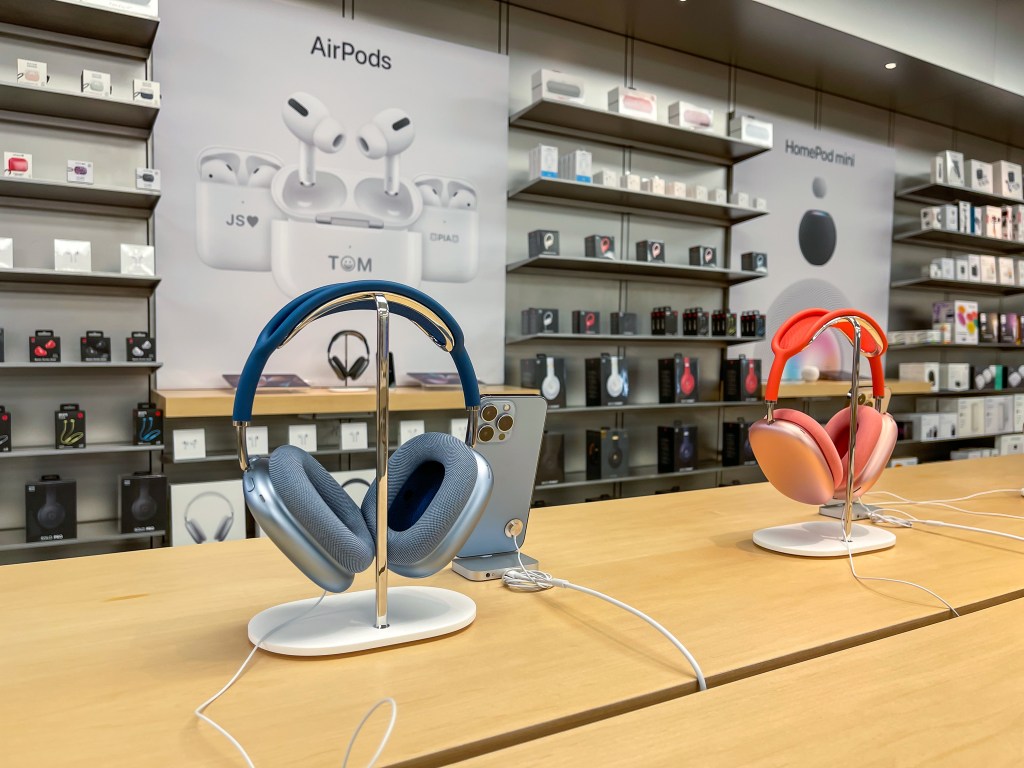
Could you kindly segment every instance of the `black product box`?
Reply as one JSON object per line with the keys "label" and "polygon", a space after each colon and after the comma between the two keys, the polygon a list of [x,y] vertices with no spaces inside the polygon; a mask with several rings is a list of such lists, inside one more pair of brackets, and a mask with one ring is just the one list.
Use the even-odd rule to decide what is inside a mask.
{"label": "black product box", "polygon": [[130,362],[139,362],[143,363],[156,362],[156,347],[155,340],[147,332],[135,331],[126,340],[126,359]]}
{"label": "black product box", "polygon": [[690,248],[689,253],[690,266],[713,267],[718,267],[717,251],[714,247],[698,245]]}
{"label": "black product box", "polygon": [[35,335],[29,337],[29,358],[31,362],[59,363],[61,359],[61,342],[60,337],[55,337],[53,330],[37,330]]}
{"label": "black product box", "polygon": [[598,358],[588,358],[585,362],[585,385],[586,403],[587,407],[615,405],[622,405],[628,403],[629,383],[627,361],[624,357],[614,356],[604,353]]}
{"label": "black product box", "polygon": [[119,480],[120,533],[141,533],[168,529],[168,482],[166,476],[143,471],[130,475],[121,475]]}
{"label": "black product box", "polygon": [[548,403],[550,409],[565,407],[567,390],[564,359],[538,354],[535,358],[521,359],[520,363],[521,381],[521,386],[533,389],[539,389],[542,395]]}
{"label": "black product box", "polygon": [[600,312],[584,310],[575,310],[572,314],[572,332],[575,334],[586,334],[591,335],[600,333]]}
{"label": "black product box", "polygon": [[55,448],[59,450],[72,449],[86,449],[86,415],[84,410],[80,410],[77,403],[60,404],[60,409],[55,412]]}
{"label": "black product box", "polygon": [[749,424],[741,419],[736,422],[723,422],[722,463],[725,466],[752,465],[757,463],[749,441]]}
{"label": "black product box", "polygon": [[914,421],[895,419],[895,421],[897,432],[897,440],[907,440],[911,441],[915,440],[914,425]]}
{"label": "black product box", "polygon": [[679,313],[668,306],[663,307],[655,307],[651,313],[651,331],[652,335],[664,336],[667,335],[678,335],[679,331]]}
{"label": "black product box", "polygon": [[720,309],[714,311],[711,316],[711,335],[716,336],[736,336],[736,314],[731,312],[727,309]]}
{"label": "black product box", "polygon": [[677,422],[672,426],[659,426],[657,429],[658,473],[664,473],[694,470],[697,462],[697,437],[698,431],[696,425],[685,425]]}
{"label": "black product box", "polygon": [[522,311],[521,315],[522,335],[532,335],[540,333],[559,333],[559,313],[557,309],[535,308],[530,308]]}
{"label": "black product box", "polygon": [[767,254],[762,252],[748,252],[741,254],[741,269],[745,271],[751,271],[763,273],[767,273],[768,269]]}
{"label": "black product box", "polygon": [[25,489],[26,507],[26,542],[52,541],[77,538],[76,492],[76,482],[72,480],[61,480],[59,475],[43,475],[40,481],[26,484]]}
{"label": "black product box", "polygon": [[627,312],[623,313],[615,312],[611,314],[611,327],[610,331],[612,335],[634,335],[638,333],[638,318],[636,313]]}
{"label": "black product box", "polygon": [[766,330],[766,320],[765,315],[761,314],[758,310],[749,310],[741,313],[740,320],[740,336],[745,337],[755,337],[760,338],[765,336]]}
{"label": "black product box", "polygon": [[999,313],[1000,322],[999,327],[999,343],[1019,345],[1021,340],[1017,313]]}
{"label": "black product box", "polygon": [[615,237],[604,235],[592,235],[585,238],[585,257],[590,258],[600,258],[613,260],[617,259],[615,248]]}
{"label": "black product box", "polygon": [[664,358],[658,360],[658,377],[659,403],[676,403],[699,402],[699,362],[697,358],[677,354],[672,358]]}
{"label": "black product box", "polygon": [[157,408],[154,403],[139,403],[133,411],[133,445],[162,445],[164,422],[162,410]]}
{"label": "black product box", "polygon": [[560,433],[550,433],[545,431],[542,438],[535,481],[535,485],[544,485],[565,482],[564,462],[564,435]]}
{"label": "black product box", "polygon": [[723,396],[723,401],[755,402],[761,400],[761,359],[749,359],[742,355],[737,359],[724,360],[722,368]]}
{"label": "black product box", "polygon": [[711,332],[710,314],[701,307],[685,308],[682,313],[682,334],[685,336],[709,336]]}
{"label": "black product box", "polygon": [[5,362],[5,352],[4,329],[0,327],[0,363]]}
{"label": "black product box", "polygon": [[636,260],[642,262],[648,262],[665,263],[665,245],[663,241],[651,240],[644,240],[636,242]]}
{"label": "black product box", "polygon": [[979,312],[978,319],[978,331],[980,343],[996,343],[998,330],[997,325],[997,314],[989,312]]}
{"label": "black product box", "polygon": [[528,233],[528,251],[529,257],[546,256],[556,256],[560,254],[559,245],[559,232],[550,230],[535,230]]}
{"label": "black product box", "polygon": [[623,430],[603,428],[599,430],[586,430],[586,476],[588,480],[610,479],[627,477],[629,473],[629,435]]}
{"label": "black product box", "polygon": [[4,406],[0,405],[0,452],[10,452],[13,446],[12,433],[12,414],[6,410]]}
{"label": "black product box", "polygon": [[104,335],[102,331],[94,331],[86,331],[85,336],[80,337],[81,362],[111,362],[111,349],[110,338]]}

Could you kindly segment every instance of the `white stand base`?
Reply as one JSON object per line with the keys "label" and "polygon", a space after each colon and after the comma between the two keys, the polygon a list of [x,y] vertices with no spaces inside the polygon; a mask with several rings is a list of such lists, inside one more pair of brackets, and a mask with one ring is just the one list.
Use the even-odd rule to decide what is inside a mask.
{"label": "white stand base", "polygon": [[358,386],[352,386],[350,387],[340,386],[338,387],[328,387],[328,391],[340,393],[347,392],[365,392],[370,391],[370,387]]}
{"label": "white stand base", "polygon": [[753,542],[762,548],[781,553],[805,557],[831,557],[846,556],[849,550],[856,554],[889,548],[895,544],[896,538],[892,532],[875,526],[852,525],[850,546],[844,541],[842,522],[814,521],[760,529],[753,534]]}
{"label": "white stand base", "polygon": [[[309,656],[343,654],[415,641],[451,633],[467,626],[475,620],[476,610],[474,601],[461,593],[431,587],[403,586],[388,589],[388,627],[378,630],[374,625],[376,614],[375,592],[371,590],[329,595],[307,616],[273,633],[261,646],[266,650],[284,655]],[[274,606],[261,612],[251,619],[248,626],[248,637],[254,645],[276,627],[308,610],[318,599],[311,598]]]}

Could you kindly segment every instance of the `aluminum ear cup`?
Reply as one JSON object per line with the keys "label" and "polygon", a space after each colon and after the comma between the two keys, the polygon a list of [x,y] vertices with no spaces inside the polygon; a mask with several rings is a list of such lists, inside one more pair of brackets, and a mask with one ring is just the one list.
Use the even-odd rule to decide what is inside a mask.
{"label": "aluminum ear cup", "polygon": [[763,419],[751,425],[749,431],[750,444],[759,466],[771,484],[788,497],[803,503],[820,505],[830,501],[843,474],[839,453],[822,426],[806,414],[792,409],[777,409],[774,413],[774,422]]}

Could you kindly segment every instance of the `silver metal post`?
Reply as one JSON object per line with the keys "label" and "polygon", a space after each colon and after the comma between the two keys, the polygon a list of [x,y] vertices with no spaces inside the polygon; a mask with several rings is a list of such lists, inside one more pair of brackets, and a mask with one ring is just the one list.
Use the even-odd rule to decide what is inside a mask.
{"label": "silver metal post", "polygon": [[853,523],[852,500],[855,458],[859,380],[859,371],[861,347],[861,326],[859,320],[850,316],[849,320],[854,328],[852,372],[851,376],[850,409],[848,456],[846,471],[845,503],[843,517],[843,523],[844,541],[852,541],[852,527]]}
{"label": "silver metal post", "polygon": [[388,627],[388,605],[387,601],[388,575],[388,551],[387,547],[388,519],[388,451],[389,421],[389,306],[385,297],[379,294],[375,297],[377,316],[377,399],[376,406],[377,428],[376,462],[377,470],[377,505],[375,578],[376,616],[375,628],[382,629]]}

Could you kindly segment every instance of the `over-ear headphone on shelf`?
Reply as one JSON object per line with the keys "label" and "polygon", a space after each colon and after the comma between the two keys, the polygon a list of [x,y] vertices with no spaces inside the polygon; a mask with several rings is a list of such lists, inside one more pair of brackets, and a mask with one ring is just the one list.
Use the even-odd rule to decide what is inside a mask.
{"label": "over-ear headphone on shelf", "polygon": [[[775,409],[782,375],[787,361],[802,350],[824,330],[831,327],[844,333],[853,341],[854,329],[846,317],[856,317],[862,330],[860,352],[869,357],[875,407],[857,405],[853,494],[858,497],[872,487],[886,466],[896,442],[897,428],[891,415],[879,411],[886,394],[881,357],[887,349],[887,340],[879,324],[867,314],[853,309],[827,310],[815,308],[801,311],[784,322],[772,340],[774,358],[766,386],[767,417],[750,426],[749,440],[759,465],[771,484],[788,497],[807,504],[824,504],[845,494],[851,409],[844,407],[823,427],[806,413],[792,409]],[[855,355],[853,365],[859,364],[859,355]]]}
{"label": "over-ear headphone on shelf", "polygon": [[[153,517],[158,511],[157,503],[150,493],[149,482],[138,482],[139,491],[136,499],[132,502],[130,510],[134,519],[138,521],[144,521]],[[187,516],[188,513],[186,509],[186,528],[189,529],[190,523],[198,531],[202,532],[197,523],[190,521]],[[190,528],[190,532],[194,540],[196,537]]]}
{"label": "over-ear headphone on shelf", "polygon": [[561,384],[555,372],[555,359],[550,356],[546,356],[546,371],[545,376],[541,383],[541,392],[544,398],[548,400],[553,400],[557,398],[560,393],[561,388]]}
{"label": "over-ear headphone on shelf", "polygon": [[[385,281],[357,281],[314,289],[296,298],[279,311],[262,330],[242,372],[236,392],[232,419],[237,429],[245,500],[261,528],[304,574],[326,591],[341,592],[350,587],[355,574],[368,568],[375,557],[377,502],[376,481],[371,485],[361,505],[357,505],[314,457],[292,445],[280,445],[269,457],[248,457],[243,434],[250,421],[257,382],[272,352],[313,321],[333,313],[357,309],[380,310],[380,298],[386,300],[391,313],[412,320],[436,344],[451,354],[459,374],[471,425],[475,423],[480,401],[478,382],[464,343],[464,335],[452,315],[432,298],[406,285]],[[487,461],[467,444],[446,433],[425,433],[402,444],[387,463],[388,568],[401,575],[416,578],[431,575],[447,565],[469,537],[488,502],[494,479]],[[474,440],[476,429],[469,429],[466,440]]]}
{"label": "over-ear headphone on shelf", "polygon": [[680,380],[680,392],[684,395],[691,395],[696,386],[696,380],[691,370],[691,358],[687,356],[683,358],[683,368]]}
{"label": "over-ear headphone on shelf", "polygon": [[[367,339],[362,333],[354,330],[342,330],[332,336],[328,346],[327,355],[330,366],[341,381],[355,380],[364,373],[369,364],[370,351]],[[365,349],[365,355],[359,357],[347,368],[340,358],[331,354],[334,343],[340,339],[350,337],[355,338],[362,342]]]}
{"label": "over-ear headphone on shelf", "polygon": [[233,524],[235,517],[234,507],[226,497],[215,491],[206,491],[199,494],[189,501],[184,513],[184,527],[194,541],[198,544],[205,543],[208,538],[205,531],[198,521],[194,520],[190,517],[191,509],[196,502],[205,498],[211,498],[218,499],[226,505],[228,510],[218,524],[213,537],[214,541],[221,542],[225,540]]}
{"label": "over-ear headphone on shelf", "polygon": [[58,502],[56,497],[57,491],[57,486],[53,485],[47,485],[46,491],[45,501],[36,514],[37,521],[42,528],[48,530],[52,530],[57,528],[64,522],[66,515],[66,511],[63,506]]}
{"label": "over-ear headphone on shelf", "polygon": [[610,355],[610,361],[611,371],[606,383],[606,389],[609,396],[614,397],[619,397],[623,395],[624,385],[624,381],[619,371],[619,359],[618,355]]}
{"label": "over-ear headphone on shelf", "polygon": [[542,320],[543,328],[547,331],[554,323],[554,315],[553,311],[549,310],[544,310],[542,316]]}
{"label": "over-ear headphone on shelf", "polygon": [[584,323],[585,331],[588,332],[595,328],[597,321],[597,317],[595,313],[591,311],[587,311],[584,315]]}

